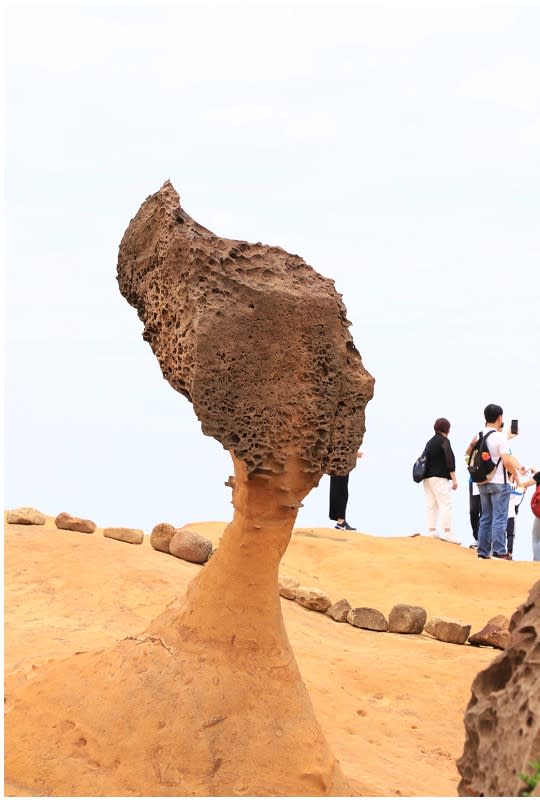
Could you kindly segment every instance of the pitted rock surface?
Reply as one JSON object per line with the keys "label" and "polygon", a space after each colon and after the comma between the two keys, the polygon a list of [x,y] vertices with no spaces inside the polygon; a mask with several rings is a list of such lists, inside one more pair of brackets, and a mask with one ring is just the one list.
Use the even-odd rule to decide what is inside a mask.
{"label": "pitted rock surface", "polygon": [[364,410],[373,393],[373,378],[365,369],[350,332],[344,304],[332,281],[320,275],[297,256],[280,248],[219,237],[193,220],[180,206],[180,198],[168,180],[158,192],[147,198],[125,232],[119,249],[118,278],[120,292],[136,310],[144,325],[143,337],[150,345],[169,384],[192,402],[205,434],[212,436],[247,465],[248,472],[280,473],[290,455],[305,459],[307,471],[344,475],[353,469],[365,429]]}
{"label": "pitted rock surface", "polygon": [[466,740],[463,754],[457,763],[462,779],[458,787],[460,796],[518,796],[526,788],[518,773],[531,774],[531,763],[540,759],[540,580],[532,588],[526,602],[517,609],[510,621],[510,642],[506,650],[495,658],[488,668],[479,673],[472,684],[472,694],[465,715]]}

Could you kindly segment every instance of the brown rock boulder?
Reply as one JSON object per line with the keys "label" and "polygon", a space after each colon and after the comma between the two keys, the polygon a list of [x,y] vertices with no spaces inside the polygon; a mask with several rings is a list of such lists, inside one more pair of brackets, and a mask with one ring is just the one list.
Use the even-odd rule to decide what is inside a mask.
{"label": "brown rock boulder", "polygon": [[417,606],[412,606],[404,604],[397,604],[391,609],[388,620],[388,630],[393,633],[416,634],[422,633],[427,619],[427,614],[424,608]]}
{"label": "brown rock boulder", "polygon": [[144,540],[144,531],[137,529],[119,527],[110,527],[103,530],[103,536],[132,544],[141,544]]}
{"label": "brown rock boulder", "polygon": [[296,595],[295,599],[297,603],[311,610],[325,613],[332,604],[330,599],[327,594],[315,588],[299,586],[296,589]]}
{"label": "brown rock boulder", "polygon": [[187,528],[177,529],[170,541],[169,546],[169,550],[170,554],[178,558],[195,563],[202,564],[206,562],[212,553],[212,541],[198,533]]}
{"label": "brown rock boulder", "polygon": [[58,529],[67,530],[90,534],[96,530],[96,524],[90,520],[72,516],[66,512],[61,512],[55,519],[55,524]]}
{"label": "brown rock boulder", "polygon": [[527,601],[518,608],[510,620],[510,642],[505,652],[498,655],[487,668],[479,673],[472,684],[471,697],[465,715],[466,739],[463,754],[456,764],[462,777],[458,789],[460,796],[519,796],[526,787],[518,773],[531,774],[531,763],[540,760],[540,580],[532,587]]}
{"label": "brown rock boulder", "polygon": [[8,524],[36,525],[44,525],[46,522],[46,515],[38,510],[31,507],[21,507],[7,511],[6,520]]}
{"label": "brown rock boulder", "polygon": [[388,623],[384,615],[379,610],[368,607],[359,607],[350,610],[347,616],[347,622],[353,626],[375,631],[384,632],[388,630]]}
{"label": "brown rock boulder", "polygon": [[424,631],[432,636],[436,639],[444,642],[461,645],[466,643],[472,627],[459,621],[446,618],[433,617],[425,624]]}
{"label": "brown rock boulder", "polygon": [[344,598],[335,603],[330,607],[326,613],[329,616],[335,621],[338,622],[343,623],[347,622],[348,615],[352,608],[348,600]]}
{"label": "brown rock boulder", "polygon": [[286,599],[295,600],[296,598],[296,591],[299,586],[299,582],[287,577],[279,578],[279,585],[280,595]]}
{"label": "brown rock boulder", "polygon": [[490,646],[501,650],[505,650],[509,644],[511,638],[509,629],[510,619],[502,615],[498,615],[488,621],[484,627],[479,632],[470,635],[468,640],[469,644],[476,646]]}
{"label": "brown rock boulder", "polygon": [[177,531],[177,528],[167,523],[158,523],[152,530],[150,536],[150,545],[155,549],[169,554],[170,552],[169,548],[171,540]]}

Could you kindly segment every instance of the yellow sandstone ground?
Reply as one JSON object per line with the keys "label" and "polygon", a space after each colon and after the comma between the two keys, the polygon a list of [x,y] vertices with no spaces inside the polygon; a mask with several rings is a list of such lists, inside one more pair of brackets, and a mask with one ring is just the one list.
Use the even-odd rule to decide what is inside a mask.
{"label": "yellow sandstone ground", "polygon": [[[493,649],[445,644],[424,635],[410,636],[366,631],[342,624],[283,599],[281,603],[289,639],[324,733],[355,794],[378,796],[455,796],[459,778],[454,762],[462,753],[464,736],[463,719],[473,677],[499,653]],[[103,537],[101,528],[91,535],[57,530],[51,517],[45,526],[5,525],[5,675],[10,687],[20,686],[34,669],[76,653],[112,646],[120,639],[140,632],[173,600],[184,592],[190,580],[201,568],[152,549],[147,538],[139,547]],[[450,617],[472,625],[473,633],[495,614],[510,616],[539,576],[538,565],[530,562],[479,561],[473,551],[423,537],[378,538],[355,532],[305,528],[295,530],[281,565],[280,574],[326,591],[334,602],[346,596],[352,606],[371,606],[388,615],[394,603],[422,605],[430,616]],[[189,526],[218,543],[226,523],[199,522]],[[5,795],[28,795],[25,786],[6,784]]]}

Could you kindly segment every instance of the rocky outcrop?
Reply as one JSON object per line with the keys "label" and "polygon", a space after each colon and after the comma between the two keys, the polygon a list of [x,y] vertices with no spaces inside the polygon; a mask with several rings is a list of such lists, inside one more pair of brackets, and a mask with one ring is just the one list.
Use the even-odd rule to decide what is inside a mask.
{"label": "rocky outcrop", "polygon": [[8,524],[33,525],[44,525],[46,522],[46,515],[34,508],[30,507],[21,507],[7,511],[6,520]]}
{"label": "rocky outcrop", "polygon": [[384,632],[388,630],[388,623],[383,613],[376,609],[368,607],[358,607],[350,610],[347,616],[347,621],[353,626],[374,631]]}
{"label": "rocky outcrop", "polygon": [[187,528],[177,529],[169,543],[169,550],[170,554],[178,558],[195,563],[202,564],[206,562],[212,552],[212,541],[198,533]]}
{"label": "rocky outcrop", "polygon": [[141,544],[144,540],[144,532],[141,530],[122,527],[108,527],[103,530],[103,536],[109,538],[132,544]]}
{"label": "rocky outcrop", "polygon": [[532,587],[527,601],[518,608],[510,620],[510,642],[505,651],[496,657],[489,667],[478,674],[471,687],[471,697],[465,715],[466,739],[463,754],[456,764],[462,779],[458,788],[460,796],[518,796],[525,787],[518,773],[531,774],[530,764],[540,759],[540,580]]}
{"label": "rocky outcrop", "polygon": [[55,524],[58,529],[78,532],[90,534],[95,532],[96,528],[96,524],[90,520],[72,516],[66,512],[61,512],[55,519]]}
{"label": "rocky outcrop", "polygon": [[511,638],[509,628],[510,620],[503,615],[498,615],[488,621],[484,627],[476,633],[469,636],[468,640],[469,644],[476,646],[490,646],[497,649],[504,650],[508,647]]}
{"label": "rocky outcrop", "polygon": [[405,604],[397,604],[391,609],[388,620],[388,631],[392,633],[415,634],[419,634],[423,631],[427,618],[427,613],[424,608],[417,606],[412,606]]}

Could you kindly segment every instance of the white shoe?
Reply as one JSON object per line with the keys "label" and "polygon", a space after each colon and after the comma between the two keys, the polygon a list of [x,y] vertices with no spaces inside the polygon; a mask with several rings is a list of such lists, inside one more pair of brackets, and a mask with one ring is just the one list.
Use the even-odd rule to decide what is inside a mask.
{"label": "white shoe", "polygon": [[442,535],[437,531],[428,531],[428,533],[427,535],[433,538],[439,539],[443,539]]}
{"label": "white shoe", "polygon": [[441,538],[445,541],[459,545],[461,545],[461,541],[451,533],[447,533],[449,534],[444,534]]}

